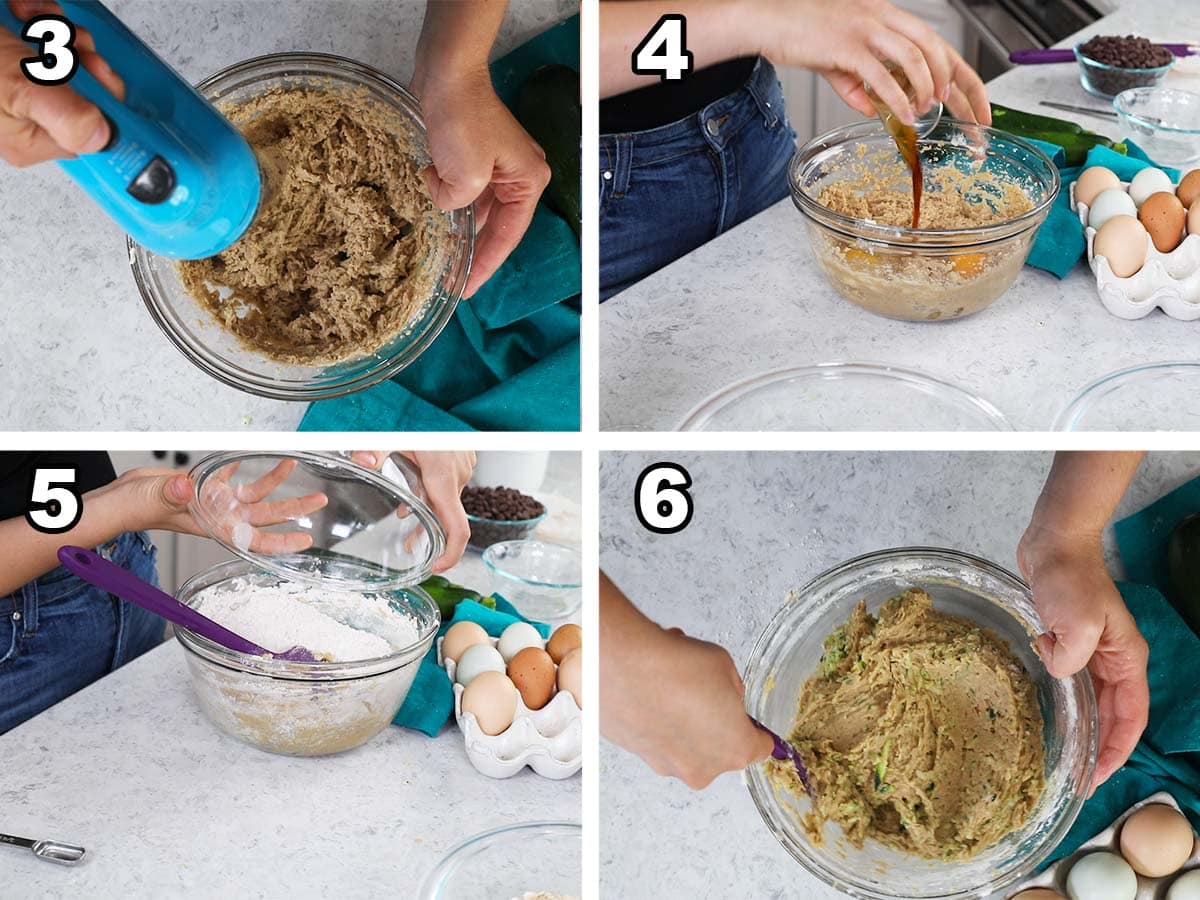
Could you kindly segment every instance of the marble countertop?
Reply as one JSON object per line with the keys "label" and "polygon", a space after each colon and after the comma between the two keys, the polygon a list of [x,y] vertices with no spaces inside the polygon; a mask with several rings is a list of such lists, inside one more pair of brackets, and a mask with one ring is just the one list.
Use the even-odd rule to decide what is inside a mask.
{"label": "marble countertop", "polygon": [[[643,611],[657,621],[726,647],[743,671],[752,646],[790,591],[833,565],[860,554],[890,547],[922,544],[960,549],[1015,570],[1015,548],[1049,468],[1051,455],[1040,453],[754,453],[602,454],[600,473],[600,559],[602,567]],[[692,791],[677,780],[658,777],[640,759],[604,741],[600,753],[600,867],[602,896],[679,898],[802,897],[806,900],[835,900],[842,895],[808,875],[767,831],[738,773],[725,774],[703,791]],[[692,477],[696,513],[684,532],[667,536],[651,534],[638,523],[629,500],[635,479],[645,466],[664,459],[684,465]],[[1161,454],[1147,458],[1117,514],[1128,515],[1200,472],[1198,454]],[[1119,577],[1120,567],[1110,550],[1110,569]]]}
{"label": "marble countertop", "polygon": [[[16,171],[6,167],[0,172],[0,298],[6,322],[0,332],[0,430],[163,430],[172,431],[295,430],[307,405],[259,398],[227,387],[201,372],[177,351],[152,321],[134,284],[122,234],[54,164]],[[239,60],[274,52],[305,50],[334,53],[360,60],[404,81],[408,79],[425,6],[424,0],[290,0],[282,4],[248,0],[174,0],[165,16],[163,4],[149,0],[109,0],[111,10],[188,80],[195,82]],[[494,51],[497,56],[578,10],[576,0],[513,0]]]}
{"label": "marble countertop", "polygon": [[[1195,328],[1158,312],[1136,322],[1117,319],[1101,306],[1090,269],[1079,264],[1065,280],[1026,266],[1008,292],[987,309],[963,320],[940,323],[907,323],[885,319],[858,308],[836,294],[819,269],[808,242],[802,218],[788,198],[625,291],[600,306],[600,425],[605,430],[674,430],[694,406],[725,385],[770,369],[837,361],[877,363],[913,368],[958,385],[996,406],[1018,430],[1045,430],[1082,389],[1109,372],[1148,362],[1196,359]],[[1075,65],[1018,67],[990,82],[989,93],[996,102],[1069,119],[1073,115],[1037,107],[1040,98],[1093,107],[1104,103],[1082,91]],[[1168,0],[1153,4],[1126,2],[1118,11],[1082,32],[1139,33],[1158,39],[1177,38],[1180,19],[1193,8],[1190,0]],[[1116,136],[1113,122],[1076,116],[1087,129]],[[1200,90],[1200,76],[1171,73],[1171,83]],[[854,406],[846,407],[843,429],[863,428]]]}

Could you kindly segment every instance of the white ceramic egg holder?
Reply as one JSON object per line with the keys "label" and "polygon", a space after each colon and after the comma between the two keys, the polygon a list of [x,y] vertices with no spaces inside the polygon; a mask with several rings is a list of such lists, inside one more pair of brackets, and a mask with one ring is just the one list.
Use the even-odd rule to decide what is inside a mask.
{"label": "white ceramic egg holder", "polygon": [[[1066,879],[1071,866],[1083,856],[1095,851],[1109,851],[1120,855],[1118,835],[1120,827],[1133,812],[1147,805],[1155,803],[1166,804],[1179,811],[1179,805],[1170,793],[1158,792],[1131,807],[1106,829],[1082,845],[1075,853],[1059,861],[1036,876],[1027,879],[1005,894],[1010,898],[1024,890],[1036,887],[1051,888],[1066,897]],[[1169,885],[1184,872],[1200,866],[1200,842],[1194,845],[1192,854],[1179,872],[1163,878],[1153,879],[1138,875],[1138,889],[1135,900],[1164,900]]]}
{"label": "white ceramic egg holder", "polygon": [[[484,775],[495,778],[509,778],[527,765],[541,776],[556,780],[570,777],[580,770],[582,762],[582,713],[569,691],[558,690],[541,710],[529,710],[518,692],[516,713],[512,725],[498,735],[488,735],[480,728],[474,714],[462,712],[463,686],[455,681],[456,662],[442,656],[442,637],[437,640],[438,661],[453,682],[455,719],[464,736],[466,751],[473,766]],[[498,639],[490,638],[492,646],[497,647]]]}
{"label": "white ceramic egg holder", "polygon": [[[1075,183],[1070,188],[1071,203],[1085,229],[1088,262],[1095,275],[1101,302],[1109,312],[1123,319],[1139,319],[1160,307],[1171,318],[1190,321],[1200,318],[1200,234],[1189,234],[1176,249],[1169,253],[1159,252],[1147,234],[1147,255],[1142,268],[1132,276],[1121,278],[1114,274],[1106,258],[1095,256],[1093,248],[1097,230],[1087,225],[1088,205],[1075,202]],[[1122,189],[1128,192],[1129,182],[1121,182]]]}

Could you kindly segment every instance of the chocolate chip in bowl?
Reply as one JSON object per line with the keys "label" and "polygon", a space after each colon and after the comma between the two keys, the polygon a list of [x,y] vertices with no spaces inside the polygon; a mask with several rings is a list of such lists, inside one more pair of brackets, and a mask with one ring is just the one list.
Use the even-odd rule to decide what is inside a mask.
{"label": "chocolate chip in bowl", "polygon": [[503,486],[489,487],[471,485],[463,489],[461,497],[471,530],[469,546],[482,551],[492,544],[529,537],[546,515],[546,508],[540,501],[517,490]]}
{"label": "chocolate chip in bowl", "polygon": [[1100,35],[1078,44],[1073,48],[1080,67],[1081,84],[1089,93],[1111,99],[1124,90],[1157,85],[1174,64],[1175,58],[1171,51],[1144,38],[1132,35]]}

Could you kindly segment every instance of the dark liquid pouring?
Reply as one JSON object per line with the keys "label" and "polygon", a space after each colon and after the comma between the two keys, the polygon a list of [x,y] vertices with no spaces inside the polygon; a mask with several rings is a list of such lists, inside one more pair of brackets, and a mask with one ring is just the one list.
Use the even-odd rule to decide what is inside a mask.
{"label": "dark liquid pouring", "polygon": [[[903,160],[911,172],[913,199],[912,229],[918,229],[923,188],[923,177],[916,130],[913,126],[904,124],[880,98],[868,86],[866,91],[877,111],[879,116],[895,143]],[[909,81],[900,68],[889,65],[889,69],[903,90],[911,99],[912,91]]]}

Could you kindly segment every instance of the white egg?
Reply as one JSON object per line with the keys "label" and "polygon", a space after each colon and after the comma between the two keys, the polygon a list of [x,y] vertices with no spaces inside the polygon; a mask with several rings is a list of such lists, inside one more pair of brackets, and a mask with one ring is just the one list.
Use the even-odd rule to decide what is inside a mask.
{"label": "white egg", "polygon": [[1138,888],[1137,876],[1128,863],[1118,855],[1108,852],[1093,852],[1079,859],[1071,868],[1068,874],[1066,886],[1067,893],[1071,900],[1135,900]]}
{"label": "white egg", "polygon": [[1185,873],[1173,882],[1167,891],[1166,900],[1200,900],[1200,868]]}
{"label": "white egg", "polygon": [[469,647],[464,651],[457,664],[455,679],[460,685],[467,686],[478,675],[486,671],[505,672],[505,663],[499,652],[489,644],[477,644]]}
{"label": "white egg", "polygon": [[524,622],[515,622],[507,627],[499,638],[498,649],[504,661],[508,662],[523,649],[530,647],[544,649],[544,642],[541,636],[533,626]]}
{"label": "white egg", "polygon": [[1136,218],[1137,208],[1131,197],[1123,190],[1119,188],[1112,188],[1103,191],[1096,197],[1088,213],[1088,226],[1097,230],[1103,226],[1108,220],[1117,215],[1129,215]]}
{"label": "white egg", "polygon": [[1175,187],[1170,178],[1164,171],[1156,168],[1147,168],[1138,172],[1131,181],[1128,193],[1138,208],[1154,193],[1162,191],[1174,193]]}

